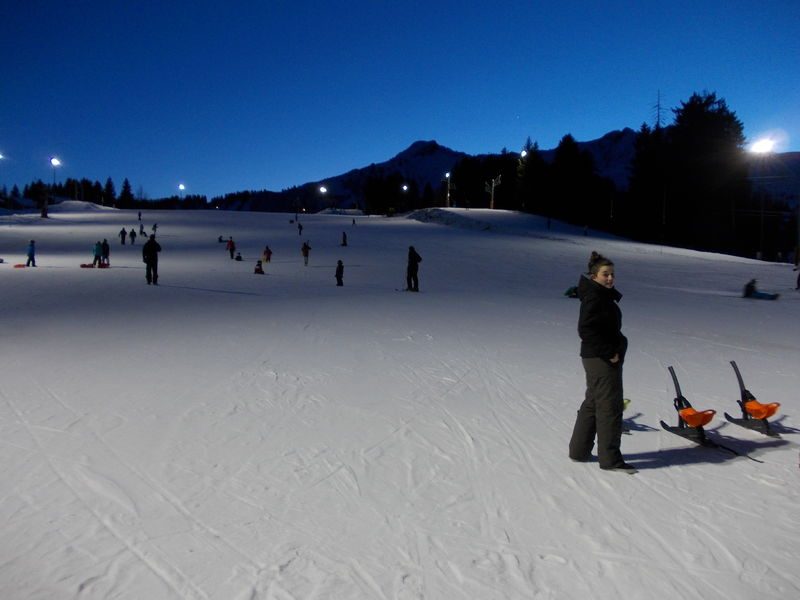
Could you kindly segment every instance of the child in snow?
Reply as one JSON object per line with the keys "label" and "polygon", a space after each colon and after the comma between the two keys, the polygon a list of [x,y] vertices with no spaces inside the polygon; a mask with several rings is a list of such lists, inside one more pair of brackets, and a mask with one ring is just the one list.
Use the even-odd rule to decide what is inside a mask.
{"label": "child in snow", "polygon": [[98,240],[94,246],[93,251],[93,260],[92,267],[99,267],[102,263],[102,243]]}
{"label": "child in snow", "polygon": [[31,239],[27,249],[27,259],[26,266],[36,267],[35,258],[35,241]]}
{"label": "child in snow", "polygon": [[241,262],[243,259],[240,252],[237,252],[234,260],[237,261]]}
{"label": "child in snow", "polygon": [[271,262],[272,251],[271,250],[269,246],[267,245],[264,250],[262,254],[262,258],[263,262],[267,263]]}
{"label": "child in snow", "polygon": [[586,376],[587,387],[584,400],[578,412],[569,446],[569,456],[574,461],[588,463],[596,436],[599,467],[605,470],[622,470],[632,472],[633,468],[625,462],[620,450],[622,429],[623,395],[622,367],[627,349],[627,340],[621,331],[621,312],[617,304],[622,296],[614,287],[615,275],[613,262],[594,251],[588,263],[588,273],[580,278],[577,291],[581,302],[578,329],[581,340],[580,354]]}
{"label": "child in snow", "polygon": [[254,270],[254,274],[265,274],[263,268],[261,259],[256,262],[256,265]]}

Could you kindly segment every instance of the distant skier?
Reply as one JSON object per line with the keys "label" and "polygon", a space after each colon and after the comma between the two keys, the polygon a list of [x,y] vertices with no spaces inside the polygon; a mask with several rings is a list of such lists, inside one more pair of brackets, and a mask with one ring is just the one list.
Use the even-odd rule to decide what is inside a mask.
{"label": "distant skier", "polygon": [[140,221],[141,223],[142,217],[141,211],[138,211],[138,221]]}
{"label": "distant skier", "polygon": [[144,225],[141,223],[140,223],[139,228],[139,235],[143,237],[147,234],[145,234]]}
{"label": "distant skier", "polygon": [[336,285],[340,287],[343,286],[343,278],[344,268],[342,260],[337,260],[337,266],[335,272],[335,277],[337,282]]}
{"label": "distant skier", "polygon": [[226,244],[226,251],[227,249],[230,255],[230,259],[234,259],[235,251],[236,249],[236,245],[231,236]]}
{"label": "distant skier", "polygon": [[588,263],[588,274],[581,276],[578,285],[580,308],[578,330],[581,341],[580,354],[586,377],[586,387],[585,398],[578,411],[569,447],[569,457],[574,461],[588,463],[596,436],[599,465],[601,469],[635,472],[634,468],[625,462],[620,449],[621,444],[623,403],[623,390],[622,367],[627,349],[628,341],[621,331],[622,315],[617,304],[622,296],[614,287],[615,275],[613,262],[594,251]]}
{"label": "distant skier", "polygon": [[301,236],[302,236],[303,226],[300,222],[297,223],[298,229],[298,235]]}
{"label": "distant skier", "polygon": [[419,292],[418,272],[419,264],[422,260],[421,256],[415,250],[414,246],[409,246],[408,254],[407,275],[407,286],[406,291]]}
{"label": "distant skier", "polygon": [[110,266],[110,246],[107,240],[104,237],[101,247],[101,264],[108,266]]}
{"label": "distant skier", "polygon": [[308,266],[309,255],[311,248],[307,241],[305,242],[304,242],[301,248],[301,253],[304,259],[304,266]]}
{"label": "distant skier", "polygon": [[348,245],[347,240],[347,236],[346,232],[342,232],[342,239],[341,246],[345,247]]}
{"label": "distant skier", "polygon": [[26,266],[36,267],[35,258],[35,241],[31,239],[27,248],[27,259]]}
{"label": "distant skier", "polygon": [[118,235],[120,237],[121,241],[121,245],[125,245],[126,241],[127,232],[125,228],[123,227],[120,231]]}
{"label": "distant skier", "polygon": [[156,223],[155,222],[152,226],[152,232],[155,233],[157,232],[158,224]]}
{"label": "distant skier", "polygon": [[134,228],[133,227],[130,231],[129,236],[130,240],[130,244],[133,245],[135,244],[135,240],[137,236],[136,232]]}
{"label": "distant skier", "polygon": [[151,234],[148,241],[143,246],[142,254],[144,263],[146,264],[146,279],[148,284],[158,285],[158,254],[161,250],[161,246],[156,241],[155,234]]}
{"label": "distant skier", "polygon": [[262,262],[267,263],[271,262],[272,251],[268,245],[267,245],[264,250],[262,254]]}

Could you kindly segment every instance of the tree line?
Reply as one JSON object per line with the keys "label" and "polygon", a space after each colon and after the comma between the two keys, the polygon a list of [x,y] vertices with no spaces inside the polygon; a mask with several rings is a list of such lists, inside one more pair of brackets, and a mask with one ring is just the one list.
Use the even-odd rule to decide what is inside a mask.
{"label": "tree line", "polygon": [[103,186],[99,181],[93,181],[85,178],[79,179],[67,178],[63,182],[48,184],[39,179],[25,186],[21,192],[16,184],[9,192],[4,186],[0,191],[0,201],[7,209],[16,209],[25,207],[24,199],[35,204],[35,206],[45,212],[47,206],[57,200],[69,199],[85,201],[99,205],[125,209],[175,209],[179,208],[190,209],[206,208],[208,203],[205,195],[188,195],[181,197],[177,195],[153,200],[147,198],[141,188],[134,195],[130,181],[126,177],[118,194],[113,180],[109,177]]}

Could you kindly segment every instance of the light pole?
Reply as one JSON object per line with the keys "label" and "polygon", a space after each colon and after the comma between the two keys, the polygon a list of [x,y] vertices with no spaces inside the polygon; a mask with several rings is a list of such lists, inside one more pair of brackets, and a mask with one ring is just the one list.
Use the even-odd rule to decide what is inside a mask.
{"label": "light pole", "polygon": [[185,188],[186,190],[186,186],[182,183],[181,182],[178,186],[179,191],[181,200],[183,199]]}
{"label": "light pole", "polygon": [[451,173],[446,171],[445,176],[447,189],[446,187],[446,207],[450,208],[450,200],[451,178]]}
{"label": "light pole", "polygon": [[501,175],[499,175],[488,182],[486,182],[485,190],[490,193],[490,209],[495,209],[494,202],[494,193],[496,186],[500,185],[501,181]]}
{"label": "light pole", "polygon": [[[53,184],[51,190],[54,197],[55,192],[56,178],[56,168],[62,164],[59,158],[52,156],[50,159],[50,163],[52,167],[53,171]],[[46,219],[48,216],[48,197],[46,193],[45,195],[42,206],[41,217]]]}

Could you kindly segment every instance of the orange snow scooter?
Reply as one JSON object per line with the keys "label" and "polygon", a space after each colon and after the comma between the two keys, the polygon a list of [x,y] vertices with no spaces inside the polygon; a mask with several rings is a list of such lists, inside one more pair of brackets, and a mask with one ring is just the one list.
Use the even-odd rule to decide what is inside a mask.
{"label": "orange snow scooter", "polygon": [[758,432],[771,437],[780,438],[779,434],[770,428],[768,418],[772,417],[777,411],[781,404],[776,402],[765,404],[761,404],[749,390],[745,388],[741,374],[735,361],[729,361],[736,375],[740,389],[741,399],[737,401],[742,411],[742,418],[734,418],[726,412],[724,414],[725,418],[730,422]]}
{"label": "orange snow scooter", "polygon": [[703,428],[712,420],[717,411],[710,410],[697,411],[682,394],[678,380],[673,367],[669,366],[668,368],[676,390],[676,396],[673,402],[678,415],[678,424],[674,427],[667,425],[662,419],[661,424],[665,430],[685,438],[700,445],[712,447],[718,447],[719,445],[708,439]]}

